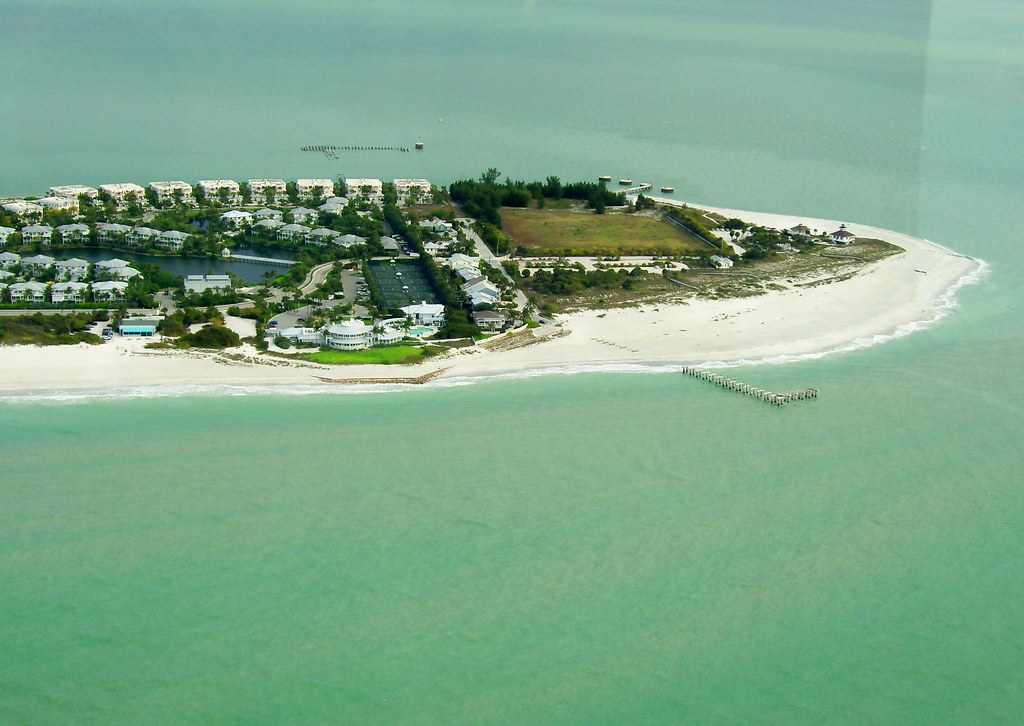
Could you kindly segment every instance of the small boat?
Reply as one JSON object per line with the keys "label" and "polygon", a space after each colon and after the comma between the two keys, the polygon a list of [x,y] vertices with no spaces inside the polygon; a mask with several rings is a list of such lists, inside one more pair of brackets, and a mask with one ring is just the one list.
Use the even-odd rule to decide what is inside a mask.
{"label": "small boat", "polygon": [[625,186],[632,184],[632,179],[625,178],[617,180],[619,184]]}
{"label": "small boat", "polygon": [[673,193],[674,191],[674,187],[670,186],[662,186],[661,188],[661,192],[666,193]]}
{"label": "small boat", "polygon": [[421,141],[417,141],[415,144],[415,149],[419,150],[423,150],[424,148],[424,143]]}
{"label": "small boat", "polygon": [[599,182],[610,182],[612,178],[610,175],[603,175],[598,177]]}

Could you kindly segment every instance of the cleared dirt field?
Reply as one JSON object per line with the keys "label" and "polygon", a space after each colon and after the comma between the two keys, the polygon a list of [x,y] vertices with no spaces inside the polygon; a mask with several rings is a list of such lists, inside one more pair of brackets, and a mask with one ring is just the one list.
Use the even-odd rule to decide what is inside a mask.
{"label": "cleared dirt field", "polygon": [[688,254],[707,250],[707,245],[671,223],[649,217],[620,214],[599,215],[562,209],[532,209],[502,208],[503,232],[511,239],[513,247],[520,246],[526,249],[530,255],[665,255]]}

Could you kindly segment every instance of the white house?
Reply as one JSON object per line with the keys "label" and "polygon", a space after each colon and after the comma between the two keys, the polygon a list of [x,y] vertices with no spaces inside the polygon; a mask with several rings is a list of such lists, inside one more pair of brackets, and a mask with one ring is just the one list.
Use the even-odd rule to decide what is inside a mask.
{"label": "white house", "polygon": [[10,284],[8,290],[11,302],[19,302],[40,303],[46,300],[47,285],[39,282],[31,281]]}
{"label": "white house", "polygon": [[278,219],[271,219],[261,219],[252,225],[253,230],[257,232],[261,232],[269,236],[274,234],[284,226],[284,223]]}
{"label": "white house", "polygon": [[367,238],[351,234],[345,234],[334,239],[335,244],[347,248],[355,245],[364,244],[367,242]]}
{"label": "white house", "polygon": [[107,243],[118,243],[124,240],[127,234],[131,231],[130,227],[122,224],[114,223],[100,223],[96,225],[98,242]]}
{"label": "white house", "polygon": [[792,235],[804,237],[810,237],[812,233],[811,229],[802,223],[788,229],[787,232]]}
{"label": "white house", "polygon": [[297,195],[301,198],[325,198],[333,195],[334,185],[333,181],[329,179],[297,179],[295,185]]}
{"label": "white house", "polygon": [[710,259],[713,266],[717,268],[731,268],[734,264],[732,260],[726,257],[718,255],[713,255]]}
{"label": "white house", "polygon": [[221,223],[226,227],[237,229],[243,227],[252,223],[253,218],[253,214],[247,211],[231,210],[221,215]]}
{"label": "white house", "polygon": [[79,203],[77,197],[61,197],[52,196],[45,197],[35,200],[35,203],[40,206],[46,211],[68,211],[77,214],[79,210]]}
{"label": "white house", "polygon": [[447,260],[447,266],[455,272],[462,268],[468,267],[474,270],[479,271],[480,258],[459,253],[455,253]]}
{"label": "white house", "polygon": [[19,266],[21,262],[21,258],[18,254],[7,251],[0,252],[0,269],[9,270]]}
{"label": "white house", "polygon": [[310,224],[316,224],[319,218],[319,213],[315,210],[299,206],[289,210],[289,215],[292,221],[296,223],[309,225]]}
{"label": "white house", "polygon": [[438,234],[453,236],[455,235],[455,230],[453,224],[444,220],[435,217],[426,220],[422,220],[418,223],[421,228],[429,230]]}
{"label": "white house", "polygon": [[34,243],[49,244],[52,240],[53,232],[53,228],[48,225],[29,225],[21,229],[22,241],[27,244]]}
{"label": "white house", "polygon": [[399,204],[403,205],[419,201],[429,201],[431,185],[429,181],[425,179],[394,179],[393,183],[395,187]]}
{"label": "white house", "polygon": [[317,228],[311,230],[306,236],[305,241],[309,244],[320,246],[325,246],[332,241],[341,234],[334,230],[326,228]]}
{"label": "white house", "polygon": [[277,237],[279,240],[298,241],[303,241],[310,228],[300,224],[291,223],[281,226],[277,231]]}
{"label": "white house", "polygon": [[95,282],[91,284],[92,291],[97,301],[115,301],[123,299],[129,283],[122,281],[103,281],[101,282]]}
{"label": "white house", "polygon": [[258,221],[260,220],[271,219],[279,221],[283,221],[283,213],[278,210],[266,207],[259,208],[253,214],[253,218]]}
{"label": "white house", "polygon": [[855,241],[856,238],[854,234],[850,233],[847,229],[845,224],[841,224],[839,230],[831,233],[829,237],[834,244],[849,244]]}
{"label": "white house", "polygon": [[98,195],[98,190],[92,187],[83,185],[64,185],[60,186],[51,186],[48,191],[49,195],[53,197],[70,197],[77,200],[83,195],[91,200],[95,200]]}
{"label": "white house", "polygon": [[90,230],[87,225],[80,223],[73,223],[71,224],[61,225],[56,228],[57,233],[60,235],[62,244],[68,245],[75,244],[79,244],[88,241]]}
{"label": "white house", "polygon": [[78,258],[72,258],[56,261],[54,265],[58,278],[75,281],[83,279],[88,276],[88,268],[89,264],[86,260]]}
{"label": "white house", "polygon": [[290,339],[294,343],[320,345],[323,343],[323,335],[320,329],[304,327],[289,327],[278,331],[276,335]]}
{"label": "white house", "polygon": [[168,230],[161,233],[154,242],[159,247],[171,250],[181,250],[185,242],[189,239],[190,235],[184,232],[176,230]]}
{"label": "white house", "polygon": [[39,205],[25,200],[15,199],[2,204],[2,209],[23,219],[40,219],[44,209]]}
{"label": "white house", "polygon": [[360,320],[350,320],[344,322],[331,325],[324,329],[324,341],[327,346],[342,350],[355,350],[370,347],[373,339],[373,328]]}
{"label": "white house", "polygon": [[173,181],[158,181],[150,182],[148,186],[154,193],[158,202],[169,202],[174,203],[179,202],[190,205],[194,204],[193,190],[191,185],[183,181],[177,180]]}
{"label": "white house", "polygon": [[72,281],[66,282],[57,282],[50,286],[51,301],[55,303],[61,303],[66,302],[73,303],[82,302],[89,287],[87,283]]}
{"label": "white house", "polygon": [[187,293],[201,293],[207,290],[221,289],[232,290],[232,284],[229,275],[186,275],[183,284]]}
{"label": "white house", "polygon": [[95,271],[112,273],[117,270],[124,268],[128,268],[131,264],[127,261],[119,258],[113,258],[108,260],[99,261],[94,264]]}
{"label": "white house", "polygon": [[159,230],[143,226],[139,226],[132,229],[125,235],[125,239],[128,244],[132,246],[142,246],[154,242],[161,233]]}
{"label": "white house", "polygon": [[504,327],[508,322],[510,317],[508,312],[504,310],[482,310],[472,312],[472,319],[475,325],[483,329],[494,330]]}
{"label": "white house", "polygon": [[53,266],[56,261],[53,257],[41,254],[22,258],[21,263],[22,270],[27,273],[36,274],[44,272]]}
{"label": "white house", "polygon": [[0,246],[7,245],[8,237],[17,231],[13,228],[0,226]]}
{"label": "white house", "polygon": [[500,290],[485,277],[481,275],[466,281],[460,288],[470,299],[473,305],[496,303],[500,301]]}
{"label": "white house", "polygon": [[236,204],[239,198],[240,187],[239,183],[232,180],[201,180],[197,183],[208,201],[223,201],[228,204]]}
{"label": "white house", "polygon": [[100,185],[99,192],[110,197],[119,209],[125,208],[130,202],[134,201],[144,205],[146,201],[145,196],[145,190],[140,186],[133,183],[112,183]]}
{"label": "white house", "polygon": [[383,201],[382,181],[378,179],[354,178],[356,179],[346,179],[346,184],[347,196],[351,199],[358,199],[368,201],[378,205]]}
{"label": "white house", "polygon": [[420,303],[407,306],[401,308],[402,312],[408,317],[412,319],[414,323],[423,325],[440,326],[444,324],[444,305],[440,304],[431,304],[423,301]]}
{"label": "white house", "polygon": [[319,206],[319,210],[330,213],[339,214],[342,212],[347,205],[349,200],[345,197],[332,196],[326,200],[323,204]]}
{"label": "white house", "polygon": [[262,200],[267,198],[268,192],[273,199],[287,195],[287,187],[286,182],[282,179],[248,179],[248,184],[251,194],[252,200]]}
{"label": "white house", "polygon": [[435,257],[443,253],[447,246],[431,240],[423,243],[424,252],[432,257]]}
{"label": "white house", "polygon": [[122,266],[108,271],[120,280],[128,280],[137,277],[141,277],[142,273],[138,270],[129,266]]}

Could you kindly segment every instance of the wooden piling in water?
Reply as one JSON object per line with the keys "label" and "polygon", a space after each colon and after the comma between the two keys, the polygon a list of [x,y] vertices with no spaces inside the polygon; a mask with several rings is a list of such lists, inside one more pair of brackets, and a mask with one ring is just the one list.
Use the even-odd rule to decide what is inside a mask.
{"label": "wooden piling in water", "polygon": [[692,366],[684,366],[682,372],[686,374],[715,384],[727,390],[738,392],[777,406],[781,406],[792,401],[817,398],[817,388],[807,388],[785,393],[778,393],[769,391]]}

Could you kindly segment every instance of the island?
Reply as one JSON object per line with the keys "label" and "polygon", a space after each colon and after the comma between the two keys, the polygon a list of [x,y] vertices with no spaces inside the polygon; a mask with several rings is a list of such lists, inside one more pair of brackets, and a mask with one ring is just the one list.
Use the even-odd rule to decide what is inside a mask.
{"label": "island", "polygon": [[651,184],[613,191],[602,181],[564,183],[553,175],[541,182],[503,181],[495,168],[442,189],[423,179],[278,179],[174,181],[50,187],[47,196],[0,200],[0,394],[41,395],[56,392],[90,393],[155,387],[185,392],[212,388],[438,385],[484,377],[598,370],[676,370],[760,362],[785,362],[873,345],[926,327],[954,308],[957,290],[981,277],[985,264],[923,239],[853,222],[725,209],[645,194]]}

